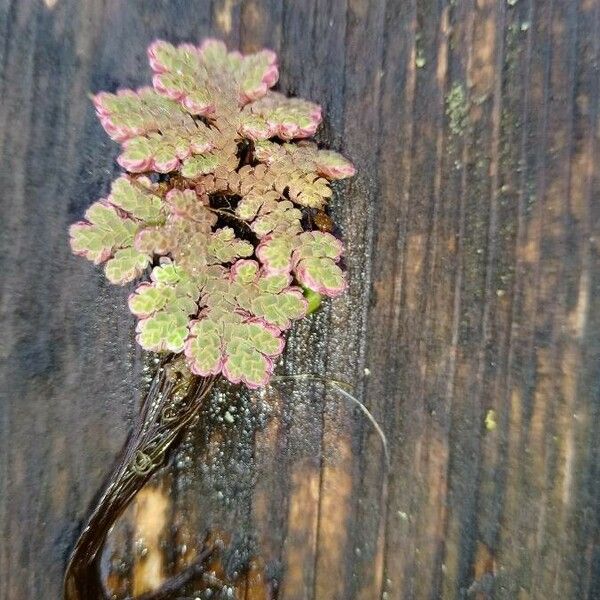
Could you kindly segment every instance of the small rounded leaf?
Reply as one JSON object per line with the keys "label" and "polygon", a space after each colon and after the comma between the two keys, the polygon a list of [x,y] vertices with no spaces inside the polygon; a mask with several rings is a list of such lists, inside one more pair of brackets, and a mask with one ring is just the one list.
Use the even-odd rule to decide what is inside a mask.
{"label": "small rounded leaf", "polygon": [[105,272],[108,280],[112,283],[122,285],[140,276],[148,265],[150,261],[148,256],[131,247],[118,250],[112,258],[105,264]]}
{"label": "small rounded leaf", "polygon": [[319,175],[328,179],[342,179],[351,177],[357,172],[353,164],[340,154],[330,150],[319,150],[316,161],[317,171]]}
{"label": "small rounded leaf", "polygon": [[216,375],[221,371],[222,365],[221,338],[217,324],[207,318],[193,323],[190,329],[190,336],[185,345],[185,354],[188,359],[188,363],[193,373],[202,376]]}
{"label": "small rounded leaf", "polygon": [[346,283],[344,274],[338,265],[331,258],[309,258],[301,260],[296,266],[295,271],[296,277],[301,284],[317,292],[331,297],[335,297],[341,294],[346,288]]}
{"label": "small rounded leaf", "polygon": [[183,351],[184,347],[184,343],[188,334],[188,317],[182,312],[172,312],[160,311],[152,316],[139,321],[136,329],[137,333],[137,341],[144,349],[157,352],[166,351],[177,353]]}
{"label": "small rounded leaf", "polygon": [[162,211],[162,201],[150,188],[151,182],[143,177],[144,181],[134,181],[127,177],[123,176],[113,182],[111,189],[111,193],[108,199],[110,203],[128,213],[135,218],[148,223],[153,223],[161,221],[163,216]]}
{"label": "small rounded leaf", "polygon": [[272,237],[268,236],[262,240],[256,250],[256,254],[266,271],[271,274],[275,274],[288,273],[292,267],[291,257],[295,242],[294,237],[290,236],[286,236]]}
{"label": "small rounded leaf", "polygon": [[277,92],[269,92],[261,99],[249,105],[244,112],[248,119],[242,121],[241,132],[253,139],[266,139],[275,135],[285,140],[290,140],[296,138],[308,138],[314,135],[322,119],[321,109],[317,104],[298,98],[289,98]]}
{"label": "small rounded leaf", "polygon": [[104,201],[100,201],[93,204],[85,213],[86,220],[75,224],[70,227],[70,240],[72,249],[75,254],[84,256],[96,264],[102,263],[112,256],[116,249],[128,247],[132,245],[137,225],[133,220],[122,216],[113,206]]}

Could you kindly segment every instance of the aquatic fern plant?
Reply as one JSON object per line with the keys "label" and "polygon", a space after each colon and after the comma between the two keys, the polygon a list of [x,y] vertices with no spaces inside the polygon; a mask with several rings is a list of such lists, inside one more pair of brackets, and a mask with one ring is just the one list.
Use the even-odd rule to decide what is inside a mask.
{"label": "aquatic fern plant", "polygon": [[339,263],[344,246],[330,231],[322,231],[317,225],[332,193],[330,182],[354,175],[354,166],[337,152],[321,149],[310,140],[322,119],[319,105],[270,90],[278,80],[276,57],[269,49],[248,55],[228,51],[222,42],[210,39],[198,46],[186,44],[176,47],[160,40],[152,44],[148,51],[154,86],[95,95],[93,99],[98,117],[110,137],[122,145],[118,162],[126,172],[113,182],[109,196],[94,203],[85,214],[85,220],[70,226],[72,251],[104,266],[107,280],[118,285],[145,278],[129,298],[129,309],[138,319],[137,340],[144,350],[184,354],[191,373],[201,376],[219,375],[252,388],[266,385],[284,346],[284,333],[309,310],[305,295],[315,293],[335,298],[347,285]]}
{"label": "aquatic fern plant", "polygon": [[[111,138],[122,145],[118,161],[124,172],[112,184],[109,195],[89,206],[84,219],[69,228],[73,252],[103,266],[109,282],[122,285],[141,278],[127,303],[137,319],[137,340],[144,349],[162,354],[131,433],[73,548],[65,573],[64,600],[105,600],[109,597],[100,580],[99,555],[109,529],[176,444],[182,431],[193,421],[218,376],[254,389],[267,384],[284,346],[285,332],[319,304],[320,295],[335,297],[346,289],[345,275],[340,265],[343,245],[332,233],[333,225],[325,210],[332,193],[331,182],[354,175],[354,167],[343,156],[309,141],[321,123],[321,109],[317,104],[271,91],[279,76],[274,52],[265,50],[249,55],[229,51],[221,41],[207,40],[198,47],[157,41],[147,50],[153,74],[152,87],[97,94],[93,100],[100,121]],[[214,545],[199,552],[195,563],[154,591],[141,596],[146,600],[171,597],[204,568],[204,562],[216,549]]]}

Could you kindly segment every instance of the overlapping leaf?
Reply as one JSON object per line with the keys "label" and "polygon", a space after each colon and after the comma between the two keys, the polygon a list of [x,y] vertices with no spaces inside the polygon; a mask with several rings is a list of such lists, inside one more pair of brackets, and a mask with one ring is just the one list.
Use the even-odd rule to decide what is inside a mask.
{"label": "overlapping leaf", "polygon": [[269,90],[279,78],[275,55],[267,49],[247,56],[227,50],[221,41],[208,40],[199,46],[155,42],[147,51],[154,74],[153,87],[98,94],[93,101],[102,124],[111,137],[123,146],[118,162],[128,173],[146,173],[150,176],[122,176],[113,183],[109,197],[90,206],[84,220],[71,226],[72,251],[104,265],[108,279],[118,284],[133,280],[154,264],[149,280],[140,284],[129,299],[129,308],[138,317],[137,340],[144,349],[159,352],[184,352],[191,370],[198,375],[220,375],[253,388],[266,384],[283,349],[285,330],[320,304],[320,295],[337,296],[347,285],[339,263],[343,246],[332,234],[309,230],[333,193],[329,182],[354,175],[354,168],[342,155],[301,139],[313,136],[321,120],[320,106]]}
{"label": "overlapping leaf", "polygon": [[218,40],[208,39],[199,47],[188,44],[175,47],[168,43],[159,41],[151,45],[148,52],[151,66],[155,74],[153,81],[154,87],[162,94],[181,103],[191,114],[207,116],[214,114],[218,107],[230,110],[226,103],[238,102],[240,106],[261,97],[277,82],[278,70],[276,64],[276,56],[273,52],[265,50],[245,57],[238,52],[228,52],[224,43]]}
{"label": "overlapping leaf", "polygon": [[210,150],[214,144],[211,130],[202,123],[194,120],[178,103],[162,96],[151,88],[143,88],[137,91],[123,90],[115,94],[101,93],[93,97],[96,111],[104,128],[114,140],[123,143],[123,151],[118,160],[119,164],[126,170],[136,173],[154,170],[161,173],[166,173],[178,169],[182,160],[194,154],[202,154]]}
{"label": "overlapping leaf", "polygon": [[212,225],[217,222],[216,216],[206,209],[207,216],[202,220],[193,220],[172,216],[161,226],[154,226],[140,230],[135,240],[135,246],[140,252],[157,255],[169,255],[175,260],[176,264],[195,274],[199,273],[207,266],[215,264],[230,262],[238,258],[252,255],[254,251],[252,244],[245,240],[237,238],[233,229],[228,227],[220,228],[212,232]]}
{"label": "overlapping leaf", "polygon": [[164,219],[161,200],[154,192],[151,182],[146,179],[134,181],[126,177],[121,177],[113,183],[108,199],[96,202],[85,212],[85,220],[70,226],[71,246],[76,254],[82,255],[97,264],[106,262],[105,270],[107,277],[112,283],[123,284],[139,276],[149,264],[150,260],[148,253],[135,248],[134,241],[136,233],[147,224],[159,223]]}
{"label": "overlapping leaf", "polygon": [[303,232],[299,235],[269,236],[263,239],[257,249],[257,255],[268,272],[278,274],[293,273],[300,284],[314,291],[334,298],[344,291],[346,284],[344,274],[338,264],[343,250],[341,242],[330,233],[316,232]]}
{"label": "overlapping leaf", "polygon": [[164,220],[164,213],[161,199],[151,181],[143,176],[138,179],[132,179],[122,176],[113,182],[108,200],[113,205],[137,219],[146,223],[157,223]]}
{"label": "overlapping leaf", "polygon": [[240,131],[252,140],[263,140],[275,136],[285,140],[290,140],[296,138],[307,138],[314,135],[322,119],[321,109],[318,105],[299,98],[289,98],[277,92],[268,92],[264,97],[250,104],[244,109]]}
{"label": "overlapping leaf", "polygon": [[148,255],[143,253],[132,247],[128,247],[117,250],[112,258],[107,261],[105,267],[105,273],[108,279],[111,283],[120,284],[126,283],[140,276],[150,263]]}
{"label": "overlapping leaf", "polygon": [[197,312],[197,299],[201,282],[187,273],[184,269],[169,263],[152,269],[151,283],[142,283],[129,298],[129,306],[132,313],[141,318],[136,328],[138,343],[147,350],[159,351],[182,352],[188,333],[189,318]]}
{"label": "overlapping leaf", "polygon": [[354,167],[341,155],[332,151],[319,150],[315,144],[308,143],[296,144],[286,143],[281,145],[268,141],[260,141],[255,144],[255,157],[266,165],[266,171],[263,180],[271,183],[273,188],[282,191],[287,190],[290,199],[303,206],[318,208],[322,208],[333,194],[328,181],[348,177],[354,174]]}
{"label": "overlapping leaf", "polygon": [[343,272],[337,263],[340,259],[343,249],[341,242],[331,234],[320,232],[305,232],[297,237],[297,244],[293,253],[293,272],[300,283],[316,292],[332,297],[336,297],[343,292],[346,287],[346,282]]}
{"label": "overlapping leaf", "polygon": [[313,173],[329,180],[341,179],[353,176],[355,172],[353,165],[339,153],[329,150],[321,150],[315,143],[305,142],[294,144],[290,143],[278,144],[266,140],[255,143],[255,155],[257,159],[272,167],[277,165],[281,169],[295,170],[298,172]]}
{"label": "overlapping leaf", "polygon": [[264,385],[272,371],[274,358],[282,352],[284,344],[281,332],[290,327],[292,320],[299,319],[306,313],[307,305],[300,289],[291,286],[291,278],[285,275],[281,276],[260,273],[258,262],[251,260],[239,260],[231,268],[228,279],[221,279],[208,285],[199,302],[204,306],[197,321],[190,326],[190,334],[185,351],[193,371],[200,375],[223,373],[230,381],[237,382],[243,381],[249,388]]}
{"label": "overlapping leaf", "polygon": [[104,201],[99,201],[90,206],[85,214],[85,220],[74,224],[70,227],[71,243],[72,250],[77,254],[84,256],[96,264],[104,262],[118,249],[132,246],[134,235],[137,229],[137,224],[134,220],[121,216],[115,207]]}

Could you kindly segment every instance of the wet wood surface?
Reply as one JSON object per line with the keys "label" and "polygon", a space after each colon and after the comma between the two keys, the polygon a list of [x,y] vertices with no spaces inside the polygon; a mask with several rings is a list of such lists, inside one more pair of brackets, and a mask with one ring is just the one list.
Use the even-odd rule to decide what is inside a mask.
{"label": "wet wood surface", "polygon": [[58,599],[65,562],[92,499],[122,445],[153,363],[134,346],[134,320],[125,307],[128,290],[109,286],[96,268],[69,253],[66,227],[110,187],[117,151],[95,119],[88,93],[148,83],[145,48],[156,37],[179,43],[215,36],[246,52],[268,45],[280,54],[280,90],[322,103],[327,118],[318,139],[348,155],[359,168],[357,178],[339,187],[332,212],[348,250],[349,292],[295,328],[278,375],[312,374],[349,383],[383,428],[390,449],[388,470],[380,438],[359,410],[326,385],[305,379],[278,380],[261,393],[244,393],[222,384],[168,468],[150,483],[112,532],[102,560],[107,585],[116,598],[145,592],[191,562],[207,536],[222,536],[227,548],[206,573],[177,598],[236,598],[241,600],[576,599],[600,599],[600,208],[598,162],[600,58],[600,0],[171,0],[0,0],[0,173],[1,207],[0,600]]}

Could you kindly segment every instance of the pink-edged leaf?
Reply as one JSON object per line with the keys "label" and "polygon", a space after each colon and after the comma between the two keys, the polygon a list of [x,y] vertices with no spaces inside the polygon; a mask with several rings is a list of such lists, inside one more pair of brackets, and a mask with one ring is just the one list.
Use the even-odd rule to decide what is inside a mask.
{"label": "pink-edged leaf", "polygon": [[184,44],[177,47],[158,39],[148,48],[148,54],[150,65],[154,72],[153,83],[155,89],[162,95],[183,105],[186,110],[195,115],[208,115],[214,111],[214,100],[208,87],[209,81],[209,76],[202,63],[199,49],[191,44]]}
{"label": "pink-edged leaf", "polygon": [[251,313],[260,317],[268,323],[284,330],[290,328],[292,321],[300,319],[306,315],[308,308],[307,302],[300,288],[290,287],[276,294],[268,293],[264,293],[253,297],[249,305]]}
{"label": "pink-edged leaf", "polygon": [[113,206],[104,200],[92,204],[85,214],[85,220],[71,225],[70,230],[70,241],[73,252],[78,255],[84,256],[96,264],[104,262],[110,258],[117,249],[131,246],[138,223],[124,216]]}
{"label": "pink-edged leaf", "polygon": [[160,311],[150,317],[142,319],[138,322],[136,329],[137,334],[136,338],[141,347],[148,351],[161,352],[166,351],[176,353],[183,352],[188,332],[188,325],[189,317],[182,311]]}
{"label": "pink-edged leaf", "polygon": [[252,255],[254,251],[254,247],[248,242],[237,238],[233,229],[229,227],[225,227],[216,230],[210,238],[207,248],[207,252],[219,262],[224,263],[230,262],[240,257],[247,257]]}
{"label": "pink-edged leaf", "polygon": [[179,352],[183,351],[185,342],[188,336],[188,320],[198,312],[197,299],[201,285],[196,279],[172,263],[168,262],[153,269],[151,277],[152,283],[142,283],[129,298],[128,303],[131,311],[141,318],[136,330],[138,342],[145,350]]}
{"label": "pink-edged leaf", "polygon": [[129,139],[167,128],[171,129],[180,124],[193,126],[192,120],[182,109],[179,104],[158,94],[151,88],[142,88],[136,91],[130,90],[120,90],[115,94],[102,92],[93,97],[93,102],[100,120],[107,133],[116,141],[123,142]]}
{"label": "pink-edged leaf", "polygon": [[247,386],[254,389],[266,385],[272,373],[274,366],[274,358],[280,355],[283,350],[285,343],[279,330],[275,327],[267,325],[258,320],[253,320],[245,322],[232,324],[226,327],[224,337],[226,341],[224,349],[224,356],[222,372],[227,379],[234,383],[243,383]]}
{"label": "pink-edged leaf", "polygon": [[344,250],[342,242],[331,233],[315,231],[305,232],[298,236],[294,252],[294,261],[304,258],[315,257],[326,257],[332,259],[337,262],[342,255]]}
{"label": "pink-edged leaf", "polygon": [[332,193],[329,181],[354,175],[354,167],[344,157],[308,141],[322,120],[318,104],[268,91],[278,80],[277,56],[267,49],[248,55],[228,51],[224,43],[210,38],[198,46],[187,44],[176,46],[158,40],[148,50],[154,87],[97,94],[93,100],[103,128],[123,147],[117,162],[131,174],[148,173],[148,177],[126,175],[114,181],[109,198],[92,205],[82,221],[71,226],[71,242],[74,252],[106,265],[106,275],[110,282],[123,284],[147,271],[153,257],[160,263],[128,299],[129,308],[138,319],[137,342],[148,351],[183,353],[192,372],[200,376],[219,375],[253,389],[267,384],[284,347],[284,332],[312,309],[298,283],[314,295],[337,296],[347,285],[339,262],[343,248],[335,236],[317,231],[302,231],[313,222],[314,208],[322,208]]}
{"label": "pink-edged leaf", "polygon": [[201,45],[199,49],[203,64],[210,75],[216,78],[220,74],[227,73],[235,84],[235,92],[240,103],[244,104],[255,100],[263,96],[278,80],[277,56],[273,51],[265,49],[253,54],[243,55],[238,52],[227,52],[227,48],[222,41],[214,39],[207,39]]}
{"label": "pink-edged leaf", "polygon": [[269,236],[277,236],[282,234],[289,235],[302,232],[301,220],[302,216],[302,212],[295,208],[291,201],[283,200],[270,200],[263,203],[256,217],[251,224],[251,228],[259,239]]}
{"label": "pink-edged leaf", "polygon": [[117,250],[112,258],[107,261],[105,267],[105,271],[107,278],[111,283],[122,285],[139,277],[150,263],[148,255],[140,252],[134,248],[130,247]]}
{"label": "pink-edged leaf", "polygon": [[143,88],[137,91],[121,90],[115,94],[101,93],[95,96],[93,100],[102,125],[113,139],[123,144],[123,151],[117,160],[122,167],[132,173],[139,173],[154,170],[161,173],[166,173],[179,169],[182,160],[193,154],[210,150],[213,145],[210,131],[204,124],[195,122],[179,103],[160,95],[151,88]]}
{"label": "pink-edged leaf", "polygon": [[289,98],[277,92],[268,92],[264,97],[248,105],[244,110],[243,114],[247,121],[242,120],[241,132],[250,138],[256,140],[276,136],[286,140],[313,137],[322,119],[321,109],[319,105],[299,98]]}
{"label": "pink-edged leaf", "polygon": [[257,389],[266,385],[271,377],[274,367],[273,361],[267,357],[259,353],[254,351],[250,345],[239,343],[235,350],[235,354],[227,356],[224,361],[222,371],[226,379],[235,384],[243,383],[250,389]]}
{"label": "pink-edged leaf", "polygon": [[355,176],[356,170],[352,163],[339,153],[329,150],[319,150],[315,161],[318,174],[328,179],[333,180],[342,179]]}
{"label": "pink-edged leaf", "polygon": [[174,292],[169,286],[158,287],[149,283],[142,283],[137,288],[128,298],[128,305],[131,312],[136,316],[142,318],[146,318],[165,307],[167,303],[174,298]]}
{"label": "pink-edged leaf", "polygon": [[298,237],[292,260],[296,277],[301,284],[316,292],[332,297],[340,295],[346,288],[345,274],[337,264],[343,252],[343,246],[339,240],[329,233],[319,232],[305,232]]}
{"label": "pink-edged leaf", "polygon": [[291,258],[295,243],[294,237],[290,236],[268,236],[262,239],[256,250],[256,254],[266,272],[273,274],[288,273],[292,267],[292,262]]}
{"label": "pink-edged leaf", "polygon": [[326,258],[307,258],[299,261],[296,266],[294,272],[299,282],[303,285],[318,293],[331,297],[338,297],[346,288],[346,281],[344,273],[340,268],[332,259]]}
{"label": "pink-edged leaf", "polygon": [[235,262],[232,266],[230,272],[230,276],[231,280],[242,284],[253,283],[258,277],[260,266],[255,260],[242,259]]}
{"label": "pink-edged leaf", "polygon": [[182,218],[201,223],[206,223],[207,229],[212,227],[217,221],[217,215],[209,209],[209,204],[207,196],[199,196],[195,190],[188,189],[186,190],[170,190],[166,196],[165,202],[168,206],[172,214]]}
{"label": "pink-edged leaf", "polygon": [[190,335],[186,341],[185,346],[185,352],[191,371],[197,375],[205,377],[219,374],[222,369],[224,360],[222,350],[222,340],[221,329],[218,324],[211,320],[207,319],[192,321],[190,325]]}
{"label": "pink-edged leaf", "polygon": [[147,224],[161,222],[164,218],[163,206],[161,198],[155,192],[155,187],[150,180],[144,177],[134,180],[126,176],[121,176],[113,182],[108,200],[112,205],[127,213],[132,217],[141,221]]}
{"label": "pink-edged leaf", "polygon": [[275,54],[267,50],[245,56],[237,52],[228,52],[224,43],[218,40],[207,39],[198,47],[187,44],[176,47],[166,42],[158,40],[151,45],[148,51],[149,61],[154,72],[153,85],[160,94],[181,104],[191,114],[212,117],[219,106],[231,111],[234,106],[241,105],[261,97],[277,81],[278,73]]}

